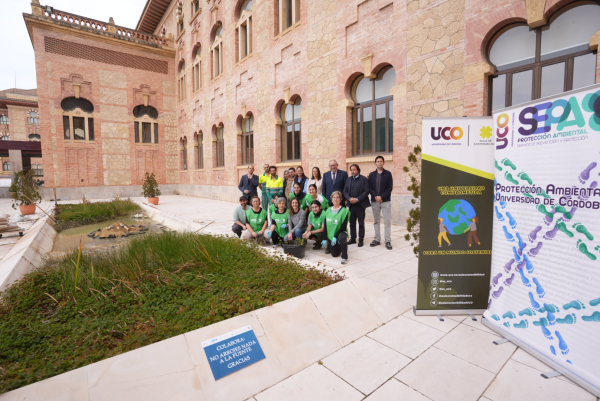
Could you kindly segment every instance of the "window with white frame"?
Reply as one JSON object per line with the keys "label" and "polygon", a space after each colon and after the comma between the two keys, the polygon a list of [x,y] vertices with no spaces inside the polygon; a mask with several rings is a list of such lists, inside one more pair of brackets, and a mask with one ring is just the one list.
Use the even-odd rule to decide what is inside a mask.
{"label": "window with white frame", "polygon": [[133,110],[133,114],[135,119],[134,124],[134,133],[135,143],[150,144],[159,144],[158,117],[158,112],[154,107],[150,106],[138,105]]}
{"label": "window with white frame", "polygon": [[196,168],[199,169],[203,169],[203,134],[201,130],[197,136],[195,146],[197,150],[196,155]]}
{"label": "window with white frame", "polygon": [[282,122],[281,131],[281,160],[282,162],[302,159],[301,158],[301,119],[302,103],[301,98],[298,97],[293,104],[283,104],[281,111]]}
{"label": "window with white frame", "polygon": [[236,28],[236,35],[238,46],[238,61],[243,59],[252,53],[252,10],[253,0],[245,0],[241,6],[239,19]]}
{"label": "window with white frame", "polygon": [[3,171],[8,171],[12,170],[10,168],[10,162],[4,162],[3,165]]}
{"label": "window with white frame", "polygon": [[181,154],[182,170],[188,170],[187,161],[187,137],[182,137],[184,138],[180,140],[181,146]]}
{"label": "window with white frame", "polygon": [[201,75],[202,72],[201,67],[201,46],[198,46],[194,56],[195,56],[194,60],[193,69],[194,91],[195,91],[199,90],[202,86],[202,82]]}
{"label": "window with white frame", "polygon": [[192,16],[196,14],[200,9],[200,1],[198,0],[192,0],[191,5],[192,12]]}
{"label": "window with white frame", "polygon": [[180,65],[178,80],[179,97],[179,101],[181,102],[185,100],[186,96],[185,75],[185,63],[183,60]]}
{"label": "window with white frame", "polygon": [[8,116],[4,115],[5,114],[0,114],[0,124],[9,124],[9,120]]}
{"label": "window with white frame", "polygon": [[300,0],[275,0],[279,2],[277,3],[278,11],[278,26],[279,28],[278,33],[282,32],[289,28],[293,25],[300,20]]}
{"label": "window with white frame", "polygon": [[70,141],[94,141],[94,123],[93,114],[94,108],[92,103],[86,99],[73,97],[67,97],[61,103],[61,107],[63,111],[63,139]]}
{"label": "window with white frame", "polygon": [[27,114],[27,120],[28,124],[39,124],[39,120],[38,113],[36,110],[30,110]]}
{"label": "window with white frame", "polygon": [[252,113],[249,117],[242,120],[242,164],[254,164],[254,155],[253,132],[253,125],[254,121]]}
{"label": "window with white frame", "polygon": [[225,167],[224,154],[224,127],[225,126],[221,125],[216,128],[216,140],[215,145],[216,157],[215,161],[216,163],[216,167]]}
{"label": "window with white frame", "polygon": [[212,62],[213,78],[220,76],[223,71],[222,57],[223,49],[222,43],[223,27],[224,26],[220,25],[216,28],[215,37],[211,49],[212,58]]}

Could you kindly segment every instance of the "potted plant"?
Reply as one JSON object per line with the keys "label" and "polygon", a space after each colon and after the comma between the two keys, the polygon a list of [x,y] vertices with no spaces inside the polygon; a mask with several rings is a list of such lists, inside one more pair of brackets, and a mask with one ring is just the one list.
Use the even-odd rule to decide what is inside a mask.
{"label": "potted plant", "polygon": [[36,203],[41,202],[41,197],[38,192],[36,183],[34,170],[31,169],[26,172],[22,171],[16,172],[13,177],[13,181],[9,189],[13,202],[12,206],[15,210],[18,205],[22,215],[28,215],[36,213]]}
{"label": "potted plant", "polygon": [[158,186],[154,173],[150,174],[147,171],[145,174],[145,179],[142,187],[143,191],[143,196],[147,198],[149,203],[156,205],[158,205],[161,192]]}
{"label": "potted plant", "polygon": [[284,253],[294,256],[300,259],[302,259],[305,257],[306,245],[307,242],[306,239],[301,238],[297,238],[290,241],[284,241],[282,245]]}

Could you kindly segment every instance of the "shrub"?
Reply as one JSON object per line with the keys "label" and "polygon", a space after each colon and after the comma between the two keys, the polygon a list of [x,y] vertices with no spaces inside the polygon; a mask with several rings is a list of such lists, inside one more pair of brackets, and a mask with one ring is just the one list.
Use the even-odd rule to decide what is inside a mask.
{"label": "shrub", "polygon": [[12,207],[16,210],[16,206],[27,205],[32,205],[42,201],[42,199],[38,192],[37,187],[34,170],[30,168],[27,172],[19,171],[14,174],[13,181],[9,189],[13,202]]}
{"label": "shrub", "polygon": [[413,251],[418,257],[420,232],[420,207],[421,185],[421,147],[418,145],[413,148],[413,152],[409,153],[408,158],[408,165],[403,167],[404,171],[409,174],[411,184],[406,188],[412,192],[413,198],[410,203],[417,206],[409,211],[409,217],[407,220],[407,228],[408,234],[405,235],[405,240],[412,241]]}
{"label": "shrub", "polygon": [[154,173],[150,174],[147,171],[145,174],[145,179],[142,186],[143,192],[143,196],[147,198],[152,198],[160,196],[161,192],[156,181]]}

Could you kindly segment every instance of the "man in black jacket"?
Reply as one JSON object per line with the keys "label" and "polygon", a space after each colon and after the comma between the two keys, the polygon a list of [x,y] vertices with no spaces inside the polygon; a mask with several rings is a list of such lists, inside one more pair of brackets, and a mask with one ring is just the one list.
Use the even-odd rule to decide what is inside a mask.
{"label": "man in black jacket", "polygon": [[356,227],[357,219],[359,228],[358,233],[358,247],[362,247],[364,244],[365,229],[364,224],[366,208],[371,206],[369,199],[369,183],[366,177],[360,175],[360,167],[355,163],[350,166],[351,177],[348,178],[344,187],[344,194],[350,213],[350,230],[351,238],[347,245],[355,244],[357,236]]}
{"label": "man in black jacket", "polygon": [[[330,205],[332,204],[331,198],[331,194],[336,191],[339,191],[343,193],[345,184],[348,178],[348,175],[346,171],[340,170],[338,168],[338,164],[336,160],[330,160],[329,165],[330,171],[324,173],[322,181],[322,195],[326,198]],[[342,200],[342,206],[346,206],[344,200]]]}
{"label": "man in black jacket", "polygon": [[258,196],[257,189],[259,185],[259,177],[253,174],[254,172],[254,166],[249,164],[248,169],[248,174],[241,177],[238,188],[242,192],[242,196],[246,197],[246,199],[252,199],[253,196]]}
{"label": "man in black jacket", "polygon": [[368,179],[371,197],[374,220],[374,225],[375,237],[370,246],[372,247],[380,245],[381,236],[380,233],[380,220],[382,212],[385,226],[385,240],[386,248],[392,250],[391,241],[391,195],[393,187],[393,178],[391,172],[383,168],[385,162],[383,156],[377,156],[375,160],[376,170],[370,173]]}

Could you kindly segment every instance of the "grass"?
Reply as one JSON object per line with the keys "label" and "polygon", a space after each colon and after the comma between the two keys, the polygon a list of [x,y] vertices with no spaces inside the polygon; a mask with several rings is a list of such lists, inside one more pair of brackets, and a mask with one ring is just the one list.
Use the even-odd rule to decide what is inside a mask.
{"label": "grass", "polygon": [[50,261],[45,267],[33,272],[1,294],[0,303],[0,394],[107,358],[315,290],[339,281],[340,277],[331,277],[315,269],[306,269],[295,261],[267,255],[256,247],[235,238],[168,232],[133,239],[128,246],[112,254],[101,256],[82,254],[79,263],[77,250],[62,260]]}
{"label": "grass", "polygon": [[117,200],[106,202],[83,203],[77,204],[64,204],[56,206],[54,215],[58,222],[55,227],[58,232],[67,229],[110,220],[120,217],[128,216],[141,210],[139,205],[128,199],[126,200]]}

